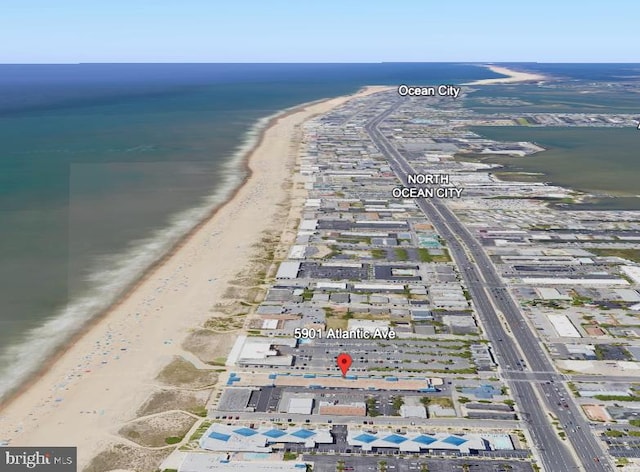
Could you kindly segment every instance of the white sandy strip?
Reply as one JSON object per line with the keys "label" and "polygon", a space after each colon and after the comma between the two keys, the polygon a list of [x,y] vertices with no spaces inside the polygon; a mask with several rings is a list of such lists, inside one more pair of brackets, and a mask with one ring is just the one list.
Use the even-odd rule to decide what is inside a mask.
{"label": "white sandy strip", "polygon": [[503,84],[533,81],[539,81],[547,79],[545,75],[515,71],[505,67],[490,65],[486,65],[485,67],[496,73],[508,76],[508,77],[489,79],[484,79],[462,84],[463,85],[480,85]]}
{"label": "white sandy strip", "polygon": [[[261,232],[273,225],[278,205],[288,194],[281,184],[287,180],[293,169],[293,158],[287,158],[296,126],[315,115],[323,113],[349,100],[353,96],[335,98],[313,104],[281,118],[265,132],[261,143],[249,157],[253,174],[232,200],[196,232],[164,263],[160,266],[116,307],[85,334],[38,379],[17,398],[0,412],[0,440],[9,440],[11,445],[77,446],[80,468],[105,446],[113,442],[122,423],[134,418],[136,410],[152,391],[154,378],[160,369],[181,352],[180,345],[190,330],[202,324],[208,317],[210,308],[222,298],[227,282],[249,263],[253,245],[259,241]],[[387,87],[369,87],[359,95],[374,93]]]}

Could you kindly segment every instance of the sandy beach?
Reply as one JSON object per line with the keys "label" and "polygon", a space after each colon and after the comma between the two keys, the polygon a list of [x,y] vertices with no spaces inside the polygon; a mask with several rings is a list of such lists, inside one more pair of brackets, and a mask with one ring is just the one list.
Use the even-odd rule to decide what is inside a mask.
{"label": "sandy beach", "polygon": [[[251,175],[229,201],[185,239],[176,250],[148,273],[146,277],[115,306],[95,323],[43,373],[0,411],[0,441],[9,441],[9,445],[78,446],[79,471],[99,452],[111,444],[120,443],[136,446],[118,434],[124,424],[135,418],[140,407],[158,388],[156,378],[161,370],[180,355],[200,368],[207,365],[183,348],[183,342],[211,317],[215,306],[227,298],[229,289],[242,271],[250,270],[256,248],[265,232],[281,233],[283,203],[295,198],[294,192],[305,192],[291,183],[297,155],[291,147],[299,137],[299,125],[312,117],[326,112],[355,96],[377,92],[387,87],[370,87],[354,95],[335,98],[300,106],[272,120],[247,158]],[[226,336],[232,339],[238,332]]]}
{"label": "sandy beach", "polygon": [[534,81],[539,81],[547,79],[546,76],[538,74],[516,71],[505,67],[492,65],[486,65],[485,67],[498,74],[505,75],[509,77],[477,80],[462,85],[482,85],[505,84]]}

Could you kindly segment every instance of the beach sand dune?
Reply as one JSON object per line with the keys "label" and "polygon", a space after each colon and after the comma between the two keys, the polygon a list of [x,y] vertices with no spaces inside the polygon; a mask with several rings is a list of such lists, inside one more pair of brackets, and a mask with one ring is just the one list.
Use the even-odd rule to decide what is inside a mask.
{"label": "beach sand dune", "polygon": [[[300,124],[311,117],[326,112],[351,98],[346,96],[312,103],[292,110],[271,121],[248,158],[252,174],[229,202],[187,238],[173,254],[152,270],[142,282],[83,335],[43,373],[0,411],[0,439],[9,441],[10,445],[77,446],[80,470],[100,451],[122,440],[117,434],[122,425],[134,419],[139,409],[157,388],[156,375],[178,356],[188,358],[193,355],[182,350],[183,341],[211,317],[211,308],[222,300],[231,282],[243,268],[250,266],[255,247],[264,231],[277,230],[279,206],[296,189],[283,184],[291,179],[296,157],[290,151],[292,141]],[[358,93],[369,94],[384,89],[372,87]]]}

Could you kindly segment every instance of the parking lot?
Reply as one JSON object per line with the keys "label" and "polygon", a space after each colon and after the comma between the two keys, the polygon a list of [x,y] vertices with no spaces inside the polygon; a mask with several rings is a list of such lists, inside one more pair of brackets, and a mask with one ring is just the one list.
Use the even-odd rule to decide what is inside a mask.
{"label": "parking lot", "polygon": [[324,266],[318,263],[310,262],[302,262],[297,278],[304,279],[317,279],[340,280],[355,280],[362,281],[370,279],[370,264],[364,264],[360,267]]}
{"label": "parking lot", "polygon": [[609,451],[613,456],[620,457],[640,458],[640,437],[629,436],[623,437],[608,437],[603,435],[602,437],[609,447]]}
{"label": "parking lot", "polygon": [[332,455],[328,456],[310,455],[305,455],[303,459],[314,463],[314,472],[335,472],[339,461],[343,461],[345,471],[364,472],[379,471],[381,462],[385,463],[387,472],[421,472],[427,470],[431,472],[450,472],[454,471],[487,472],[532,472],[533,468],[530,462],[506,459],[494,460],[471,458],[417,458],[413,457],[405,458],[384,456],[380,457],[360,456],[340,456]]}
{"label": "parking lot", "polygon": [[457,342],[444,342],[438,343],[428,339],[396,340],[392,342],[383,340],[315,339],[310,342],[300,344],[295,348],[284,346],[280,349],[283,355],[294,355],[294,361],[293,370],[307,370],[313,372],[339,372],[335,360],[340,353],[348,352],[354,361],[349,371],[350,373],[367,372],[382,372],[393,371],[394,373],[427,371],[456,371],[468,369],[474,366],[469,353],[468,345],[461,341]]}

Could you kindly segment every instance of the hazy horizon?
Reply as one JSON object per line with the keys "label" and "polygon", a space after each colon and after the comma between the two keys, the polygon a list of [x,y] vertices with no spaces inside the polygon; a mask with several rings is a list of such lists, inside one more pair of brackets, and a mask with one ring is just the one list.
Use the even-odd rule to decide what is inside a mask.
{"label": "hazy horizon", "polygon": [[415,0],[396,2],[347,2],[330,0],[320,3],[297,3],[280,0],[266,3],[250,0],[223,3],[193,0],[177,3],[166,0],[131,2],[123,0],[97,3],[77,0],[62,0],[53,4],[45,0],[4,0],[0,27],[0,43],[11,46],[0,51],[0,63],[40,64],[77,63],[298,63],[413,62],[491,62],[632,63],[638,60],[637,45],[628,39],[640,15],[640,4],[618,0],[605,3],[589,0],[576,5],[544,0],[534,3],[490,3],[465,0],[446,6]]}

